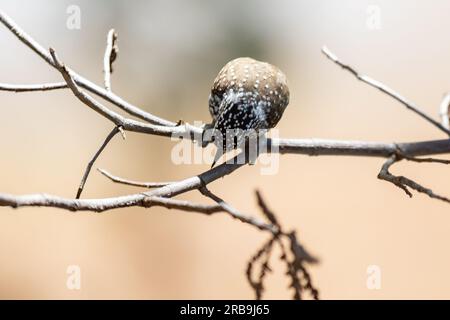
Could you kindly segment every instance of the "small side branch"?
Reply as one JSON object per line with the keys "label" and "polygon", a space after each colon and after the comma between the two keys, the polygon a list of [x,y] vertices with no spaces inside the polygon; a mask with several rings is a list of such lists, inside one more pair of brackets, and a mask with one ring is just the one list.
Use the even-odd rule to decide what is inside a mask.
{"label": "small side branch", "polygon": [[12,84],[0,83],[0,91],[21,92],[25,92],[46,91],[55,90],[68,88],[67,84],[64,82],[56,82],[58,83],[54,83],[32,84]]}
{"label": "small side branch", "polygon": [[[271,271],[269,264],[271,254],[274,243],[276,239],[275,237],[271,237],[256,253],[255,255],[251,257],[247,265],[246,273],[247,279],[250,285],[254,291],[257,300],[261,300],[264,289],[264,281],[267,273]],[[253,274],[258,262],[261,262],[259,275],[255,280]]]}
{"label": "small side branch", "polygon": [[84,186],[86,182],[92,167],[98,157],[108,144],[115,135],[120,132],[120,128],[116,126],[113,129],[108,135],[101,146],[100,147],[89,162],[86,168],[83,176],[81,181],[76,195],[76,199],[79,199],[84,188]]}
{"label": "small side branch", "polygon": [[117,39],[117,34],[113,28],[108,32],[107,39],[107,43],[104,56],[103,69],[104,67],[104,85],[106,90],[111,91],[111,75],[113,71],[113,62],[116,60],[118,52]]}
{"label": "small side branch", "polygon": [[378,81],[360,73],[350,66],[340,61],[336,55],[331,52],[328,48],[324,46],[322,50],[326,57],[344,69],[348,71],[352,74],[359,80],[379,90],[393,98],[402,104],[408,109],[419,115],[421,117],[450,136],[450,130],[437,121],[433,119],[422,111],[414,104],[403,97],[398,93],[384,84]]}
{"label": "small side branch", "polygon": [[446,197],[435,194],[431,189],[423,187],[423,186],[408,178],[403,176],[396,176],[389,172],[390,167],[395,163],[401,161],[398,155],[392,155],[383,165],[378,175],[379,179],[387,181],[393,184],[401,189],[410,197],[412,197],[412,194],[408,188],[427,195],[431,198],[437,199],[445,202],[450,203],[450,199]]}

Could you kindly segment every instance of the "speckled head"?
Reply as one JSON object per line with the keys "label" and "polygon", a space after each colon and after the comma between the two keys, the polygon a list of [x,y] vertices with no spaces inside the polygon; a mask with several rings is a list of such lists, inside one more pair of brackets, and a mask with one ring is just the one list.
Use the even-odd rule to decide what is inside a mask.
{"label": "speckled head", "polygon": [[[277,124],[289,102],[289,90],[286,76],[280,69],[266,62],[261,62],[251,58],[245,57],[235,59],[227,63],[221,70],[214,81],[209,99],[209,109],[217,129],[231,128],[250,129],[267,129],[272,128]],[[233,113],[230,117],[230,112]]]}
{"label": "speckled head", "polygon": [[289,91],[286,76],[276,67],[268,63],[255,60],[251,58],[238,58],[229,62],[223,67],[214,81],[209,100],[209,108],[213,121],[214,142],[218,148],[213,162],[213,166],[221,155],[221,149],[226,152],[232,149],[243,146],[245,141],[256,141],[250,138],[259,136],[265,131],[262,129],[269,129],[276,126],[289,102]]}

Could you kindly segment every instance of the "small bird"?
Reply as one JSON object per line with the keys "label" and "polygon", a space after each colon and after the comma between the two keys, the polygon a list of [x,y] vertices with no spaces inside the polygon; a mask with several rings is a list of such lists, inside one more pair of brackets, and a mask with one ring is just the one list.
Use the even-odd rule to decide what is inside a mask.
{"label": "small bird", "polygon": [[281,118],[289,102],[289,90],[285,74],[279,69],[271,64],[246,57],[241,57],[228,62],[220,71],[214,81],[209,98],[209,108],[213,121],[211,125],[215,133],[220,133],[219,138],[213,140],[218,149],[213,162],[212,167],[223,153],[242,146],[251,136],[258,137],[262,131],[275,127]]}

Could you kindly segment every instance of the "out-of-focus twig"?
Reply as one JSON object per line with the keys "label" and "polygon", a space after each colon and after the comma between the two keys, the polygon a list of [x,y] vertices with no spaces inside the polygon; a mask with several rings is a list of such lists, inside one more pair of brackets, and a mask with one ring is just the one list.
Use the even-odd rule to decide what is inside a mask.
{"label": "out-of-focus twig", "polygon": [[356,71],[353,67],[340,61],[336,55],[331,52],[328,48],[324,46],[322,50],[326,57],[344,69],[348,71],[352,74],[359,80],[373,87],[378,89],[389,96],[393,98],[402,104],[408,109],[412,111],[418,115],[450,136],[450,130],[426,114],[417,106],[413,103],[409,101],[398,93],[389,87],[382,83]]}
{"label": "out-of-focus twig", "polygon": [[106,90],[111,91],[111,75],[113,71],[113,64],[117,57],[118,52],[117,39],[117,34],[113,28],[107,33],[107,43],[104,56],[103,68],[104,76],[104,85]]}
{"label": "out-of-focus twig", "polygon": [[[294,231],[287,233],[283,230],[275,214],[268,206],[260,193],[256,191],[257,202],[263,214],[280,232],[274,233],[269,241],[264,244],[248,262],[246,274],[249,283],[255,293],[256,299],[261,299],[264,288],[264,280],[269,270],[270,272],[269,261],[272,248],[276,242],[279,246],[281,251],[280,260],[284,262],[287,268],[286,273],[290,280],[289,287],[294,290],[293,299],[298,300],[302,299],[304,290],[310,293],[313,299],[319,299],[319,294],[317,289],[313,286],[311,277],[304,263],[318,263],[317,259],[307,252],[303,246],[299,242]],[[255,280],[253,275],[255,267],[260,262],[260,272],[258,278]],[[289,241],[289,253],[284,243],[285,240]],[[302,285],[302,279],[304,279],[305,285]]]}

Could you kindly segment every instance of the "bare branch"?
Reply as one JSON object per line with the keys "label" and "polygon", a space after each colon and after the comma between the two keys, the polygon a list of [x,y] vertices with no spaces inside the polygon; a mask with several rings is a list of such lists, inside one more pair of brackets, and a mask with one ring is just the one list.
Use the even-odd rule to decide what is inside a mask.
{"label": "bare branch", "polygon": [[340,156],[344,155],[351,156],[378,157],[385,158],[389,157],[400,149],[403,155],[408,156],[423,156],[450,153],[450,139],[425,141],[406,143],[389,143],[375,142],[353,141],[332,140],[320,139],[268,139],[269,150],[265,152],[278,152],[282,154],[304,154],[313,156],[326,155]]}
{"label": "bare branch", "polygon": [[[197,189],[229,174],[230,174],[245,164],[222,164],[199,175],[165,185],[160,188],[144,193],[135,194],[111,198],[80,200],[66,199],[55,196],[47,196],[43,198],[41,196],[14,196],[7,194],[0,194],[0,198],[8,199],[8,201],[3,201],[1,205],[6,206],[16,207],[23,203],[28,205],[39,206],[47,206],[60,208],[73,211],[84,210],[89,210],[99,212],[114,209],[139,205],[140,201],[147,196],[173,197],[173,196]],[[398,144],[392,143],[382,144],[369,142],[356,144],[351,148],[352,143],[346,141],[299,139],[278,139],[271,142],[280,146],[279,153],[290,153],[314,155],[349,155],[387,157],[390,154],[396,153],[400,147],[403,154],[411,156],[433,154],[450,153],[450,140],[440,140]],[[24,202],[23,197],[28,201]]]}
{"label": "bare branch", "polygon": [[116,60],[118,52],[117,39],[117,34],[113,28],[108,32],[107,39],[107,43],[104,56],[104,60],[103,64],[104,70],[104,85],[106,90],[111,91],[111,74],[113,71],[113,62]]}
{"label": "bare branch", "polygon": [[[67,199],[45,194],[35,194],[16,196],[5,194],[0,194],[0,206],[9,206],[14,208],[30,206],[37,206],[52,207],[70,210],[71,211],[91,211],[98,212],[102,211],[101,204],[92,202],[88,200],[83,200]],[[134,205],[149,208],[155,206],[164,207],[170,209],[176,209],[184,211],[195,212],[207,214],[211,214],[224,211],[221,206],[215,205],[209,205],[197,204],[190,202],[181,200],[162,198],[164,197],[143,197],[141,202]]]}
{"label": "bare branch", "polygon": [[91,170],[92,166],[98,157],[105,148],[110,141],[119,131],[119,127],[114,127],[110,133],[108,135],[101,146],[100,147],[89,162],[86,168],[81,181],[76,195],[76,199],[79,199],[83,190],[85,184]]}
{"label": "bare branch", "polygon": [[52,83],[34,84],[10,84],[0,83],[0,91],[24,92],[45,91],[55,90],[69,88],[65,82],[60,82],[56,83]]}
{"label": "bare branch", "polygon": [[396,100],[402,104],[408,109],[412,111],[450,136],[450,130],[442,125],[437,121],[433,119],[422,111],[413,103],[409,101],[393,90],[384,84],[365,75],[361,74],[352,67],[340,61],[328,48],[324,46],[322,50],[326,57],[344,69],[348,71],[354,75],[357,79],[373,87],[378,89]]}
{"label": "bare branch", "polygon": [[[109,198],[95,199],[68,199],[52,195],[38,194],[18,196],[14,196],[9,194],[0,193],[0,206],[8,206],[16,208],[26,206],[39,206],[60,208],[72,211],[87,211],[102,212],[108,210],[136,206],[142,206],[146,198],[161,197],[172,197],[199,188],[231,173],[243,165],[238,164],[230,165],[222,164],[199,175],[192,177],[166,185],[154,190],[146,192]],[[255,227],[273,232],[273,226],[267,225],[255,219]],[[241,216],[243,222],[252,223],[252,219]]]}
{"label": "bare branch", "polygon": [[[155,116],[125,101],[121,98],[113,93],[106,90],[88,80],[71,70],[71,74],[75,83],[76,83],[83,88],[101,97],[117,106],[131,115],[132,115],[151,123],[163,126],[175,126],[176,123]],[[45,49],[31,37],[18,25],[8,16],[0,10],[0,22],[7,28],[22,42],[37,54],[51,66],[57,68],[52,57],[46,49]]]}
{"label": "bare branch", "polygon": [[[119,97],[99,87],[75,73],[71,70],[71,75],[73,82],[111,102],[118,106],[130,114],[141,118],[151,123],[157,123],[163,125],[161,126],[149,126],[133,120],[124,118],[119,115],[112,112],[107,112],[107,117],[117,125],[122,125],[123,129],[137,132],[167,136],[192,137],[192,133],[196,134],[201,136],[203,129],[186,124],[170,128],[165,128],[163,126],[172,126],[177,125],[175,123],[161,119],[147,113],[123,100]],[[393,153],[396,147],[392,144],[377,145],[373,143],[346,142],[332,141],[327,149],[328,140],[305,140],[283,139],[273,139],[272,143],[280,147],[280,153],[308,154],[312,155],[321,154],[342,154],[368,156],[379,156],[386,157]],[[51,55],[41,46],[28,35],[11,19],[5,14],[0,11],[0,21],[18,37],[18,39],[24,43],[34,51],[53,67],[57,68]],[[420,155],[446,153],[450,151],[450,142],[443,140],[430,141],[414,144],[410,144],[411,150],[410,155]],[[102,113],[106,108],[99,108],[98,112]],[[316,144],[319,148],[314,148]]]}
{"label": "bare branch", "polygon": [[[450,153],[450,140],[442,140],[397,144],[359,143],[353,148],[349,148],[350,142],[327,140],[313,140],[309,139],[303,140],[297,140],[293,139],[285,140],[280,139],[273,142],[279,145],[281,153],[291,153],[315,155],[342,155],[375,156],[382,157],[385,155],[394,154],[399,146],[403,153],[411,156],[433,154]],[[64,199],[68,201],[57,201],[55,205],[50,201],[45,203],[45,199],[41,199],[32,205],[39,206],[52,206],[70,210],[83,210],[102,211],[125,207],[138,205],[141,200],[146,196],[156,196],[171,197],[186,192],[197,189],[229,174],[240,168],[243,164],[222,164],[199,175],[169,184],[150,192],[111,198],[83,200],[78,200]],[[11,195],[0,193],[0,197],[4,196],[12,202],[2,202],[4,206],[10,203],[14,207],[16,202],[12,201]],[[21,203],[21,196],[17,196],[17,203]],[[51,196],[50,198],[60,199],[59,197]]]}

